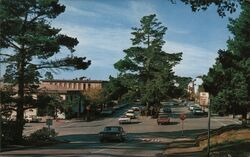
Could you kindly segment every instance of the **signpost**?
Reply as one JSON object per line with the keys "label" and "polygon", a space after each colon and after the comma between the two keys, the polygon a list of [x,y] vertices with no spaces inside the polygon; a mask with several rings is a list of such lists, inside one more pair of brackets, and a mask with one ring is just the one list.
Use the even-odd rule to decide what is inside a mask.
{"label": "signpost", "polygon": [[210,123],[211,119],[210,121],[211,117],[211,102],[209,102],[208,111],[208,142],[207,153],[208,157],[210,156]]}
{"label": "signpost", "polygon": [[50,131],[50,127],[53,123],[52,119],[46,119],[46,124],[48,127],[49,133]]}
{"label": "signpost", "polygon": [[205,92],[200,92],[199,103],[200,101],[200,106],[208,107],[206,106],[208,106],[209,98],[209,93]]}
{"label": "signpost", "polygon": [[199,102],[200,100],[200,106],[207,107],[208,107],[208,137],[207,152],[207,156],[209,157],[210,155],[210,127],[211,111],[211,102],[209,102],[209,93],[205,92],[200,92],[200,97]]}
{"label": "signpost", "polygon": [[183,135],[183,125],[185,118],[186,120],[186,115],[185,114],[181,114],[180,117],[182,124],[182,137]]}

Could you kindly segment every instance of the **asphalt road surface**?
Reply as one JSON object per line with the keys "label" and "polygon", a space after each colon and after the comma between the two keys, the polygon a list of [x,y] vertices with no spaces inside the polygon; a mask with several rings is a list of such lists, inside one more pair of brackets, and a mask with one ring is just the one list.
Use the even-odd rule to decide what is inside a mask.
{"label": "asphalt road surface", "polygon": [[[0,153],[0,156],[21,156],[52,157],[56,156],[75,157],[81,156],[92,157],[110,156],[117,157],[138,157],[155,156],[159,157],[163,156],[163,152],[167,149],[168,144],[175,141],[180,138],[189,137],[194,137],[198,134],[207,131],[207,117],[198,117],[191,114],[186,107],[180,106],[172,107],[173,112],[171,116],[171,124],[167,125],[157,125],[156,120],[149,117],[141,116],[137,119],[133,120],[132,124],[125,124],[121,125],[127,133],[127,140],[123,143],[114,141],[112,142],[99,143],[98,134],[105,126],[112,125],[119,125],[118,121],[118,117],[124,113],[130,106],[120,110],[112,116],[89,122],[78,120],[64,121],[54,122],[53,127],[59,134],[58,139],[70,141],[69,143],[62,144],[44,147],[37,147],[18,150],[8,151]],[[238,121],[228,117],[212,117],[211,126],[212,129],[231,124],[238,123]],[[43,123],[30,123],[25,128],[24,133],[27,135],[37,129],[46,125]],[[187,116],[183,124],[184,130],[182,133],[182,122],[178,116],[184,112]]]}

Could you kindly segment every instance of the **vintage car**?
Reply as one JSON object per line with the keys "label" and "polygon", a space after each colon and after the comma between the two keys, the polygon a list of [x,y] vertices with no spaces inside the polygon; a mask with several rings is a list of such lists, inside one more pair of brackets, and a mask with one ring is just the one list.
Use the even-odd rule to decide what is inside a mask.
{"label": "vintage car", "polygon": [[135,106],[131,108],[134,112],[135,111],[139,112],[140,110],[140,108],[139,107],[135,107]]}
{"label": "vintage car", "polygon": [[24,118],[26,122],[31,123],[32,122],[37,123],[42,121],[42,118],[35,115],[28,115],[30,116],[25,116]]}
{"label": "vintage car", "polygon": [[127,115],[125,115],[121,116],[118,120],[120,125],[121,124],[124,124],[131,123],[131,118],[126,116]]}
{"label": "vintage car", "polygon": [[172,113],[172,111],[170,107],[164,107],[163,110],[163,112],[168,113]]}
{"label": "vintage car", "polygon": [[192,111],[193,114],[196,115],[204,115],[205,112],[199,107],[194,107]]}
{"label": "vintage car", "polygon": [[170,119],[168,115],[166,114],[159,114],[158,118],[157,119],[157,124],[159,125],[163,124],[167,124],[170,123]]}
{"label": "vintage car", "polygon": [[100,142],[115,140],[117,140],[123,142],[126,140],[126,134],[122,127],[120,126],[107,126],[103,129],[104,130],[100,132],[99,135]]}
{"label": "vintage car", "polygon": [[130,117],[132,119],[136,118],[134,110],[128,110],[125,115],[128,117]]}

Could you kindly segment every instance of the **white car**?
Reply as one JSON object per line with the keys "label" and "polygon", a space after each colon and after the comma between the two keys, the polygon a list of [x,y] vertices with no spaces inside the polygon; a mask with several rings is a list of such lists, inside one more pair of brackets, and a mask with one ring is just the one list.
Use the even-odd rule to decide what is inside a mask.
{"label": "white car", "polygon": [[120,124],[131,123],[131,118],[126,116],[125,114],[124,116],[122,116],[118,119],[119,123]]}
{"label": "white car", "polygon": [[194,111],[192,110],[197,106],[195,105],[190,105],[189,108],[190,111]]}
{"label": "white car", "polygon": [[128,110],[125,115],[128,117],[133,118],[135,118],[135,115],[134,110]]}
{"label": "white car", "polygon": [[204,111],[199,107],[194,107],[192,111],[193,114],[196,115],[203,115],[204,113]]}
{"label": "white car", "polygon": [[26,122],[30,123],[31,122],[37,122],[37,123],[42,121],[42,118],[35,115],[28,115],[30,116],[25,116],[25,118]]}
{"label": "white car", "polygon": [[132,107],[131,109],[134,111],[140,111],[140,108],[138,107]]}

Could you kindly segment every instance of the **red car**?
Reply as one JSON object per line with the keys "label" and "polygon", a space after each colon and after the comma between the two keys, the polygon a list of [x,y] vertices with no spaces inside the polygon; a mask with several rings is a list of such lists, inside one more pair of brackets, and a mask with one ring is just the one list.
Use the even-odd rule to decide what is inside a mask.
{"label": "red car", "polygon": [[159,125],[163,124],[167,124],[170,123],[170,119],[168,115],[164,114],[165,115],[159,115],[157,119],[157,124]]}

